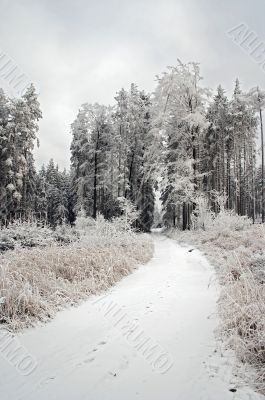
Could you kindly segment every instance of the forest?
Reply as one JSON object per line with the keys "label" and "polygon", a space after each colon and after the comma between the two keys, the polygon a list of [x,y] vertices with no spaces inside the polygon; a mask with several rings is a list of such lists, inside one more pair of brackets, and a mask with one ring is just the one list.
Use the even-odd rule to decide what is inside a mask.
{"label": "forest", "polygon": [[[212,353],[209,357],[218,357],[212,378],[220,379],[224,354],[231,348],[242,368],[254,368],[250,374],[240,370],[246,382],[258,392],[265,393],[264,343],[265,339],[264,248],[264,167],[263,112],[265,105],[265,92],[257,86],[244,92],[238,79],[230,83],[233,88],[229,97],[220,84],[214,92],[203,85],[199,64],[179,62],[157,77],[153,93],[146,93],[133,83],[127,91],[123,88],[117,92],[111,106],[87,103],[81,105],[70,127],[71,135],[69,169],[61,169],[53,158],[39,169],[34,160],[35,151],[41,143],[39,129],[42,110],[33,84],[21,98],[7,97],[2,89],[0,95],[0,322],[0,352],[9,363],[18,370],[22,360],[16,357],[18,344],[10,334],[51,320],[59,311],[66,309],[60,319],[51,323],[52,334],[40,326],[34,332],[36,343],[42,343],[43,336],[50,353],[56,352],[63,376],[69,376],[64,366],[78,361],[71,373],[80,367],[87,381],[86,363],[93,363],[95,357],[86,357],[105,344],[108,337],[116,337],[111,328],[106,332],[105,318],[113,307],[118,308],[113,315],[118,315],[125,308],[113,302],[112,294],[141,315],[154,315],[157,319],[149,325],[168,347],[170,352],[155,342],[160,351],[159,355],[152,353],[149,342],[152,338],[146,334],[144,343],[135,341],[133,350],[141,348],[145,361],[160,373],[171,368],[176,377],[179,371],[172,358],[182,354],[181,365],[203,365],[210,347]],[[143,334],[137,318],[131,319],[125,313],[127,322],[120,327],[122,337],[129,337],[135,328]],[[101,303],[101,291],[110,303],[99,318],[100,312],[91,312],[91,295]],[[105,332],[104,339],[88,351],[88,331],[96,334],[96,339]],[[212,316],[218,317],[218,339],[225,348],[221,353],[217,348]],[[29,368],[26,388],[32,393],[34,375]],[[69,344],[57,350],[62,338],[62,323],[67,325],[63,337]],[[115,371],[108,372],[113,378],[122,373],[123,367],[115,365]],[[125,360],[124,352],[119,350],[114,338],[113,351]],[[48,369],[39,364],[39,378],[43,380]],[[218,282],[218,303],[212,277],[213,270]],[[17,381],[14,398],[18,398],[22,381]],[[76,326],[82,325],[81,335],[76,342]],[[102,359],[100,374],[105,371],[106,358]],[[51,334],[55,338],[53,351],[49,346]],[[165,325],[159,323],[166,315],[170,317]],[[169,371],[167,376],[170,392],[172,384]],[[228,384],[225,380],[221,389],[226,393]],[[43,349],[38,345],[34,351],[40,355]],[[73,305],[80,306],[71,311],[65,308]],[[166,361],[159,369],[162,354]],[[190,369],[185,376],[190,385]],[[238,390],[234,385],[228,390],[234,392]],[[82,310],[90,309],[85,318]],[[205,343],[201,355],[201,339]],[[164,328],[160,333],[157,324]],[[56,391],[62,390],[57,383]]]}
{"label": "forest", "polygon": [[[21,98],[10,98],[0,91],[0,220],[3,227],[16,220],[33,220],[54,228],[58,225],[73,224],[79,212],[95,219],[101,214],[107,220],[123,215],[129,204],[138,214],[133,226],[138,230],[149,232],[152,226],[177,227],[184,230],[203,224],[199,216],[206,209],[218,215],[221,203],[229,210],[241,216],[246,216],[255,221],[264,221],[264,166],[263,143],[262,111],[265,104],[265,93],[257,86],[244,93],[237,78],[230,99],[220,84],[215,92],[203,86],[199,65],[195,63],[184,64],[179,61],[177,65],[169,68],[156,78],[156,87],[152,94],[145,93],[132,83],[129,90],[122,89],[117,92],[112,106],[86,103],[81,106],[70,128],[72,133],[70,170],[61,170],[53,159],[39,169],[35,166],[33,150],[39,143],[38,122],[43,116],[33,84]],[[162,213],[157,211],[156,196],[162,202]]]}

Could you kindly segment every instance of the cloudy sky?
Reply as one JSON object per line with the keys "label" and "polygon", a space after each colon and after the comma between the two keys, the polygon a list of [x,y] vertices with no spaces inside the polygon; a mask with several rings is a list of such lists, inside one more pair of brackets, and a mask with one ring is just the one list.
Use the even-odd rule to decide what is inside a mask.
{"label": "cloudy sky", "polygon": [[183,62],[194,61],[200,62],[205,85],[215,88],[220,82],[230,94],[235,78],[239,77],[243,87],[247,89],[258,84],[265,88],[265,73],[249,54],[234,43],[228,35],[227,31],[243,22],[256,33],[260,41],[265,41],[265,26],[264,22],[265,6],[264,0],[214,0],[100,0],[0,0],[0,50],[9,55],[37,86],[43,115],[39,134],[41,146],[34,154],[39,165],[52,157],[63,167],[69,167],[69,148],[71,139],[70,126],[81,104],[85,102],[113,103],[114,94],[122,87],[128,88],[131,82],[137,83],[139,87],[152,92],[155,84],[155,76],[165,70],[166,66],[175,64],[179,57]]}

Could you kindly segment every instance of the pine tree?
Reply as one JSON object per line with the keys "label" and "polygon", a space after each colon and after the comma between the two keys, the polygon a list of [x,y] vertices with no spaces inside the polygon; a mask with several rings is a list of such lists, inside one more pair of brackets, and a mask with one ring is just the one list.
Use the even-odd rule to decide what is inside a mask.
{"label": "pine tree", "polygon": [[10,208],[10,204],[9,203],[12,196],[12,192],[10,186],[13,172],[12,169],[12,154],[11,149],[12,149],[9,131],[10,105],[9,101],[5,95],[2,89],[0,89],[0,172],[1,170],[0,177],[0,221],[4,222],[8,216]]}
{"label": "pine tree", "polygon": [[202,189],[201,166],[200,158],[202,151],[202,138],[205,133],[207,122],[205,116],[205,104],[208,94],[208,90],[200,86],[200,75],[199,66],[193,62],[186,65],[179,62],[176,67],[170,67],[168,72],[164,73],[162,77],[158,79],[158,86],[156,90],[156,102],[162,111],[161,122],[163,135],[165,167],[164,175],[164,186],[162,194],[162,199],[165,212],[166,224],[175,225],[177,219],[178,221],[182,220],[182,225],[183,229],[190,228],[190,217],[191,213],[195,208],[195,202],[196,192]]}
{"label": "pine tree", "polygon": [[260,188],[261,204],[261,210],[262,222],[265,222],[265,184],[264,179],[265,181],[264,170],[264,143],[263,122],[263,118],[262,113],[265,107],[265,92],[259,89],[259,87],[254,87],[246,94],[245,98],[247,103],[253,107],[254,113],[258,113],[260,128],[261,150],[261,159],[260,178],[261,190]]}
{"label": "pine tree", "polygon": [[245,97],[240,88],[239,82],[237,79],[233,97],[230,106],[233,140],[233,177],[235,184],[235,193],[233,201],[235,211],[240,215],[245,215],[254,216],[254,207],[253,190],[254,182],[253,171],[255,167],[255,141],[257,124],[257,120],[255,113],[251,104],[245,101]]}
{"label": "pine tree", "polygon": [[33,84],[31,85],[22,97],[17,99],[7,99],[1,90],[0,97],[0,138],[1,142],[0,153],[1,170],[3,173],[0,184],[1,198],[1,212],[2,218],[9,220],[12,218],[21,217],[25,218],[34,211],[35,200],[35,173],[33,155],[34,142],[37,138],[38,126],[38,122],[41,117],[41,113]]}
{"label": "pine tree", "polygon": [[36,188],[35,209],[35,214],[38,220],[42,221],[47,222],[47,210],[48,206],[47,201],[47,191],[46,170],[44,165],[43,165],[40,170],[37,174],[36,179]]}
{"label": "pine tree", "polygon": [[109,108],[98,104],[92,105],[85,104],[82,108],[77,117],[72,127],[73,139],[71,147],[72,155],[72,169],[73,187],[76,193],[75,208],[77,210],[84,208],[89,216],[96,218],[98,212],[104,212],[104,200],[109,191],[105,178],[109,166],[108,162],[110,149],[110,137],[111,133],[110,112]]}
{"label": "pine tree", "polygon": [[[231,173],[230,169],[233,143],[233,136],[231,133],[231,122],[229,106],[229,102],[222,87],[219,85],[217,89],[217,93],[209,107],[207,114],[207,118],[210,124],[205,135],[204,145],[203,170],[205,173],[204,186],[205,192],[217,191],[228,196],[228,204],[229,208],[232,208],[232,204],[231,193],[233,193],[231,178]],[[216,203],[213,203],[213,207],[216,209]]]}
{"label": "pine tree", "polygon": [[72,132],[71,155],[71,186],[72,194],[73,212],[77,214],[81,209],[89,211],[90,205],[88,198],[88,193],[89,189],[86,175],[88,169],[88,165],[87,155],[84,150],[89,142],[89,125],[88,114],[88,105],[84,103],[79,111],[76,119],[73,123],[71,127]]}

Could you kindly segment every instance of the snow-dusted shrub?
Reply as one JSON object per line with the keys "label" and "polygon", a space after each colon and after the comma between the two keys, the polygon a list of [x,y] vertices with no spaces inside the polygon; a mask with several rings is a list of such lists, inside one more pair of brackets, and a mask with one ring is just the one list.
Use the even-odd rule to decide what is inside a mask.
{"label": "snow-dusted shrub", "polygon": [[15,221],[9,224],[6,228],[2,228],[0,231],[0,243],[7,243],[12,244],[11,248],[14,247],[41,247],[50,245],[54,242],[53,233],[51,229],[46,226],[40,226],[37,222],[25,221],[23,222],[19,221]]}
{"label": "snow-dusted shrub", "polygon": [[256,280],[257,281],[262,285],[264,285],[265,283],[265,253],[261,253],[263,254],[255,254],[251,257],[250,262],[250,268]]}
{"label": "snow-dusted shrub", "polygon": [[211,229],[221,232],[225,232],[225,231],[229,233],[231,231],[241,231],[249,227],[252,223],[250,219],[246,216],[240,216],[236,214],[233,211],[229,210],[224,210],[217,214],[217,215],[213,220],[212,224]]}
{"label": "snow-dusted shrub", "polygon": [[68,225],[64,223],[62,224],[57,226],[53,232],[52,231],[52,236],[55,242],[57,242],[59,244],[69,244],[78,240],[79,239],[79,235],[77,231],[69,225]]}
{"label": "snow-dusted shrub", "polygon": [[115,218],[111,221],[105,220],[103,216],[99,214],[96,220],[89,217],[85,217],[83,213],[79,215],[76,221],[74,230],[75,230],[78,237],[80,245],[88,247],[103,247],[111,245],[115,243],[121,246],[125,246],[129,244],[131,240],[134,240],[135,234],[131,227],[132,220],[133,216],[129,211],[127,217],[124,215],[120,217]]}
{"label": "snow-dusted shrub", "polygon": [[17,220],[7,226],[7,227],[0,229],[0,251],[10,250],[16,247],[43,247],[57,244],[59,245],[64,244],[68,244],[79,239],[78,232],[69,225],[66,224],[58,225],[55,230],[52,229],[46,225],[43,225],[37,222],[27,221],[21,221]]}
{"label": "snow-dusted shrub", "polygon": [[88,232],[91,228],[95,227],[95,223],[96,223],[94,219],[90,217],[87,217],[84,209],[81,209],[78,214],[75,222],[75,226],[76,230],[82,234],[84,234],[87,230]]}
{"label": "snow-dusted shrub", "polygon": [[131,226],[138,216],[138,213],[133,205],[127,200],[122,198],[119,200],[120,206],[124,213],[122,216],[114,218],[112,221],[105,220],[103,216],[99,214],[96,220],[85,215],[85,211],[81,210],[77,216],[74,227],[63,223],[57,226],[54,230],[47,226],[35,221],[22,221],[18,220],[11,223],[6,227],[0,229],[0,252],[4,251],[11,250],[17,247],[43,247],[53,245],[60,245],[69,244],[77,241],[81,242],[86,246],[99,246],[103,247],[107,245],[112,244],[114,239],[122,245],[129,243],[131,234],[133,234]]}
{"label": "snow-dusted shrub", "polygon": [[251,225],[252,221],[246,216],[241,216],[237,215],[234,211],[225,209],[225,207],[227,200],[227,196],[218,192],[214,190],[211,193],[212,200],[215,204],[219,212],[215,214],[212,210],[209,202],[209,198],[203,193],[198,193],[194,199],[195,208],[192,213],[191,218],[191,225],[193,230],[211,230],[216,232],[216,233],[220,232],[224,235],[229,235],[229,232],[234,231],[238,231],[243,230]]}
{"label": "snow-dusted shrub", "polygon": [[205,195],[201,194],[196,197],[195,201],[196,205],[195,209],[192,214],[191,217],[192,228],[195,229],[201,229],[205,230],[209,229],[212,225],[213,224],[214,214],[211,210],[209,204],[209,202]]}
{"label": "snow-dusted shrub", "polygon": [[129,200],[123,197],[119,197],[121,198],[118,198],[120,208],[122,212],[121,216],[117,217],[113,220],[118,230],[123,231],[129,231],[134,223],[136,221],[140,214],[135,205]]}

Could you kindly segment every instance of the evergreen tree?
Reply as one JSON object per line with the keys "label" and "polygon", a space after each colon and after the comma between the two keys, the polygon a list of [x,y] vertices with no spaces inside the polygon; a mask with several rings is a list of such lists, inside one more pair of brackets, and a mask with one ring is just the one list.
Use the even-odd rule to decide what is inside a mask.
{"label": "evergreen tree", "polygon": [[200,158],[203,150],[202,144],[207,124],[205,116],[205,102],[209,93],[207,89],[200,87],[200,81],[201,79],[198,64],[192,63],[186,65],[179,62],[176,67],[170,67],[168,72],[164,73],[162,77],[158,79],[158,86],[155,93],[157,106],[162,111],[161,120],[161,129],[163,134],[164,158],[165,169],[163,175],[162,200],[165,213],[165,223],[168,225],[175,225],[177,220],[182,223],[183,230],[190,227],[190,217],[191,213],[195,208],[195,202],[196,192],[202,189],[201,162]]}
{"label": "evergreen tree", "polygon": [[33,153],[34,143],[37,138],[38,126],[38,122],[41,117],[41,113],[33,84],[20,99],[7,99],[2,91],[0,94],[0,152],[1,172],[4,171],[0,181],[1,203],[1,215],[8,220],[17,217],[26,217],[33,212],[35,203],[35,180],[36,176],[34,166]]}

